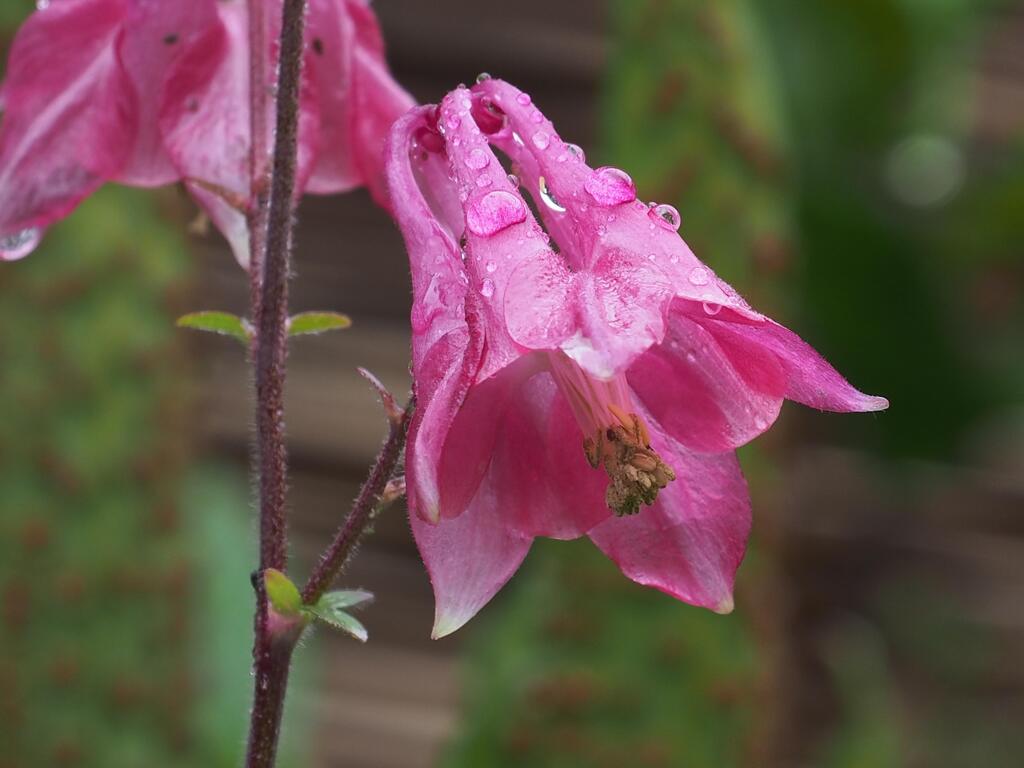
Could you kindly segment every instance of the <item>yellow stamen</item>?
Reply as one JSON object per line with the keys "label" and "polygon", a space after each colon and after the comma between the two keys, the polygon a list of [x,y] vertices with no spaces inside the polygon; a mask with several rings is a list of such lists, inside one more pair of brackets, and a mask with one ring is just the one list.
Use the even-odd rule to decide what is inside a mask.
{"label": "yellow stamen", "polygon": [[651,505],[655,500],[659,491],[676,478],[673,471],[650,446],[648,432],[642,420],[635,414],[629,414],[615,404],[609,404],[607,408],[620,423],[596,431],[594,436],[584,439],[584,451],[591,467],[603,466],[611,481],[606,491],[606,503],[618,516],[638,513],[641,504]]}

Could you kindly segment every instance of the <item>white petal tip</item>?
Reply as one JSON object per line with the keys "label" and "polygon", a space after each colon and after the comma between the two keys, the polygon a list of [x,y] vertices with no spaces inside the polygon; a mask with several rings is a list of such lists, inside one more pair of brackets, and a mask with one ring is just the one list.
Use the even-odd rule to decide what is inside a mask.
{"label": "white petal tip", "polygon": [[713,610],[716,614],[725,615],[732,613],[735,607],[734,599],[730,594],[718,604]]}
{"label": "white petal tip", "polygon": [[431,640],[439,640],[453,633],[466,624],[471,617],[453,616],[437,616],[431,635]]}
{"label": "white petal tip", "polygon": [[887,398],[876,396],[870,396],[865,399],[864,407],[864,411],[871,412],[885,410],[889,408],[889,402]]}

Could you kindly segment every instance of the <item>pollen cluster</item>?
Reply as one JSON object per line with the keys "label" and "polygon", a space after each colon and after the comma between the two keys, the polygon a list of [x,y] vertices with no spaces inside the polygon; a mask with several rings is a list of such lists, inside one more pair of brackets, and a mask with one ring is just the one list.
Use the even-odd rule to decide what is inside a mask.
{"label": "pollen cluster", "polygon": [[611,510],[620,516],[638,513],[641,504],[652,505],[660,490],[675,478],[675,473],[651,447],[649,434],[642,420],[635,414],[628,414],[613,405],[608,406],[617,422],[603,429],[596,430],[594,436],[584,439],[584,451],[591,466],[596,468],[603,466],[611,481],[606,490],[606,503]]}

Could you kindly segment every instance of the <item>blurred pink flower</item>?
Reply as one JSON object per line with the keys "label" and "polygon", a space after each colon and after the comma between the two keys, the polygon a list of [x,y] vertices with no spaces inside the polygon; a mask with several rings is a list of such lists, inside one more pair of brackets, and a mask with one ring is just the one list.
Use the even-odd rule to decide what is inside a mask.
{"label": "blurred pink flower", "polygon": [[[69,213],[82,199],[108,180],[139,186],[157,186],[181,180],[229,240],[241,264],[247,264],[248,248],[243,208],[250,202],[249,19],[245,0],[191,0],[187,2],[154,2],[150,0],[54,0],[28,18],[15,39],[0,96],[0,259],[20,258],[32,250],[46,227]],[[388,74],[378,25],[365,0],[310,0],[300,123],[299,190],[331,194],[367,184],[378,201],[384,204],[382,150],[387,128],[414,103]],[[269,4],[267,39],[268,72],[273,73],[281,11],[278,0]],[[272,136],[272,101],[265,119]]]}
{"label": "blurred pink flower", "polygon": [[[694,256],[678,234],[679,214],[669,206],[638,202],[632,180],[620,169],[588,167],[579,148],[564,143],[528,95],[503,82],[489,79],[447,95],[440,107],[419,107],[394,124],[385,160],[393,207],[410,255],[413,284],[413,371],[418,404],[407,446],[407,472],[413,531],[434,586],[437,605],[434,636],[449,634],[470,619],[515,572],[536,535],[568,540],[586,534],[632,579],[694,604],[725,612],[731,609],[734,576],[744,553],[750,526],[749,496],[733,450],[769,428],[787,398],[827,411],[873,411],[887,407],[885,399],[861,394],[794,333],[756,312]],[[547,228],[542,230],[520,193],[528,189]],[[516,176],[507,175],[491,146],[508,155]]]}

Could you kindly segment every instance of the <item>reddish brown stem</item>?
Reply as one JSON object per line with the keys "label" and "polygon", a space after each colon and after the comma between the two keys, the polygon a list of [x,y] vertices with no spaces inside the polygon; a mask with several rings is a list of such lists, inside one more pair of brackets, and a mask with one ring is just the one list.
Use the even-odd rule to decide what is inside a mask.
{"label": "reddish brown stem", "polygon": [[398,465],[403,451],[414,402],[412,399],[399,419],[391,423],[390,433],[356,499],[351,510],[320,559],[302,592],[303,602],[308,605],[315,604],[343,569],[359,541],[381,506],[381,498]]}
{"label": "reddish brown stem", "polygon": [[284,0],[276,104],[276,126],[267,197],[263,169],[266,148],[265,117],[267,89],[266,68],[266,7],[262,0],[250,1],[252,146],[251,162],[253,206],[249,219],[252,261],[250,265],[254,324],[256,329],[253,357],[255,368],[257,411],[256,415],[260,521],[260,566],[255,580],[257,596],[254,647],[254,694],[246,761],[246,768],[272,768],[275,762],[294,636],[276,636],[268,619],[268,605],[263,585],[263,573],[270,567],[284,572],[287,564],[286,509],[287,467],[284,421],[284,391],[286,367],[288,283],[295,194],[300,74],[302,69],[305,0]]}

